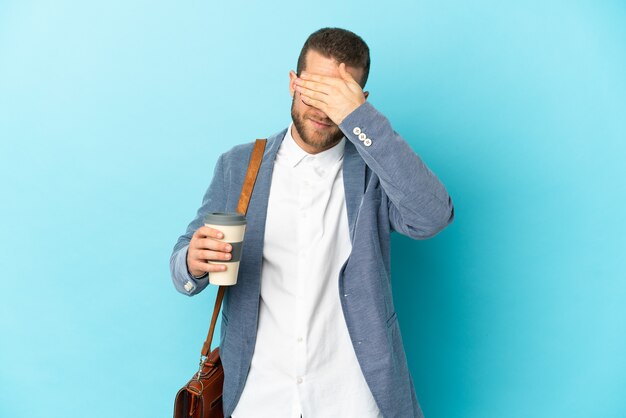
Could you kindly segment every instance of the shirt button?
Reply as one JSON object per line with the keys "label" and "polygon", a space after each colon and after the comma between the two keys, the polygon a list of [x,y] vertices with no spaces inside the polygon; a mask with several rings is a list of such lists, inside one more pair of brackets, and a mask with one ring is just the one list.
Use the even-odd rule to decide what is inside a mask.
{"label": "shirt button", "polygon": [[358,136],[359,140],[362,141],[366,140],[367,137],[365,133],[360,133]]}
{"label": "shirt button", "polygon": [[300,377],[297,378],[297,383],[300,384],[303,382],[303,379]]}
{"label": "shirt button", "polygon": [[353,132],[356,136],[357,135],[361,134],[361,129],[359,127],[355,127],[353,130]]}
{"label": "shirt button", "polygon": [[303,340],[303,338],[302,337],[298,337],[297,340],[297,342],[301,343]]}

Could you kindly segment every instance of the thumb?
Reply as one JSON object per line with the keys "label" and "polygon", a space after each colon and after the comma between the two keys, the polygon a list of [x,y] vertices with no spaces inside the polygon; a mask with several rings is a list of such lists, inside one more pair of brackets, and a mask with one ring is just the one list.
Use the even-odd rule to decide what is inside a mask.
{"label": "thumb", "polygon": [[351,75],[351,74],[347,72],[346,67],[344,62],[340,63],[339,68],[340,75],[344,80],[349,81],[355,81]]}

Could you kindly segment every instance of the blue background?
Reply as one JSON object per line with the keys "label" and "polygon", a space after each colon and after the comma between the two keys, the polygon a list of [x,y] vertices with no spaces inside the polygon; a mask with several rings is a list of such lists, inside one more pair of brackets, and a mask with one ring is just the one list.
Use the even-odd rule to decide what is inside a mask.
{"label": "blue background", "polygon": [[396,307],[418,396],[427,418],[626,417],[626,269],[625,256],[626,52],[626,4],[621,1],[367,1],[213,3],[194,1],[0,1],[0,269],[0,417],[170,417],[175,393],[194,372],[215,296],[213,287],[191,299],[175,292],[167,268],[171,249],[200,204],[218,155],[236,144],[271,135],[289,124],[288,75],[308,34],[323,26],[339,26],[355,31],[367,41],[373,54],[368,97],[447,186],[456,206],[456,222],[433,239],[417,242],[396,234],[393,238],[393,281]]}

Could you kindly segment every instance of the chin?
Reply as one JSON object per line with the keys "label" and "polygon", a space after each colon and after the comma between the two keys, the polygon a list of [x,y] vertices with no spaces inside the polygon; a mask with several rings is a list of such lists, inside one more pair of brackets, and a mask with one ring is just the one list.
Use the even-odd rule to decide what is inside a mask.
{"label": "chin", "polygon": [[307,131],[306,136],[302,138],[304,142],[313,147],[317,149],[321,149],[329,147],[339,142],[343,135],[337,137],[337,134],[321,134],[316,131]]}

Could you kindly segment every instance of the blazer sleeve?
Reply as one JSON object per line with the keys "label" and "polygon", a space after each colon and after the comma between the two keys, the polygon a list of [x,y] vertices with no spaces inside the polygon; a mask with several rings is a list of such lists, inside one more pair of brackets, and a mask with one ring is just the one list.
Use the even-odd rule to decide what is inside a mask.
{"label": "blazer sleeve", "polygon": [[177,242],[174,247],[170,260],[170,271],[173,283],[177,291],[188,296],[192,296],[201,292],[209,283],[208,275],[198,278],[194,278],[188,270],[187,261],[187,254],[191,238],[197,229],[203,225],[203,220],[206,214],[213,212],[225,211],[226,194],[224,180],[224,170],[223,155],[221,155],[217,161],[211,183],[204,195],[201,207],[197,211],[196,217],[189,224],[185,234],[179,237]]}
{"label": "blazer sleeve", "polygon": [[392,229],[414,239],[425,239],[434,236],[452,222],[454,215],[454,205],[445,187],[405,140],[393,130],[387,118],[366,101],[343,120],[340,127],[347,139],[354,143],[363,160],[379,178],[383,189],[389,199],[389,218]]}

